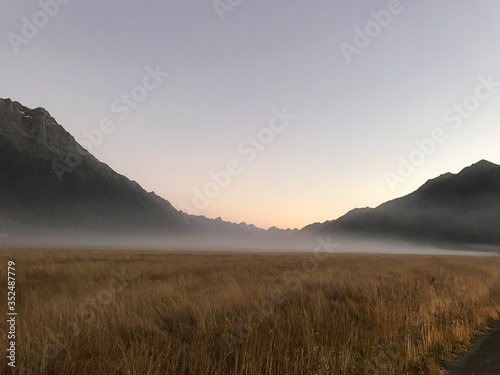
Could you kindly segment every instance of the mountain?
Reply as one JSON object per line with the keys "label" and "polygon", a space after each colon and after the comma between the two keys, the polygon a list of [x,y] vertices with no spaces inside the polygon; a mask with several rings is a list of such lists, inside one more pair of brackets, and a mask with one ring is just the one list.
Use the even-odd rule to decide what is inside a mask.
{"label": "mountain", "polygon": [[463,169],[459,174],[447,173],[429,181],[416,191],[404,197],[387,202],[374,209],[369,208],[354,210],[336,220],[321,224],[317,223],[301,230],[305,232],[362,234],[377,237],[403,239],[426,243],[475,244],[500,245],[500,166],[484,160]]}
{"label": "mountain", "polygon": [[148,193],[135,182],[115,172],[107,164],[102,163],[81,147],[69,133],[43,108],[30,109],[8,99],[0,99],[0,216],[5,227],[8,218],[10,228],[23,227],[39,230],[47,228],[56,228],[61,232],[69,230],[86,230],[115,233],[132,232],[154,233],[186,229],[186,224],[182,215],[167,201],[152,193]]}
{"label": "mountain", "polygon": [[47,234],[55,238],[73,239],[79,236],[85,241],[102,236],[111,236],[114,242],[118,237],[125,243],[131,243],[132,238],[159,238],[159,246],[165,245],[164,239],[175,239],[174,246],[220,246],[225,240],[227,246],[272,247],[279,243],[302,248],[303,239],[331,234],[399,239],[435,244],[477,244],[500,245],[500,166],[487,161],[480,161],[457,174],[447,173],[429,181],[412,194],[385,203],[376,208],[354,209],[339,219],[310,225],[300,230],[282,230],[275,227],[265,230],[246,223],[231,223],[223,220],[190,215],[177,210],[166,200],[151,192],[147,192],[137,183],[117,173],[83,149],[69,133],[43,108],[31,109],[9,99],[0,99],[0,244],[7,238],[37,238]]}
{"label": "mountain", "polygon": [[134,236],[161,236],[171,238],[187,237],[200,240],[204,237],[252,240],[262,236],[272,237],[266,231],[245,223],[237,224],[226,222],[219,218],[214,220],[201,216],[192,216],[177,210],[166,200],[152,192],[147,192],[137,183],[117,173],[89,153],[43,108],[31,109],[9,99],[0,99],[0,234],[27,238],[49,233],[54,237],[65,237],[70,239],[79,236],[86,239],[90,236],[111,235],[127,238]]}

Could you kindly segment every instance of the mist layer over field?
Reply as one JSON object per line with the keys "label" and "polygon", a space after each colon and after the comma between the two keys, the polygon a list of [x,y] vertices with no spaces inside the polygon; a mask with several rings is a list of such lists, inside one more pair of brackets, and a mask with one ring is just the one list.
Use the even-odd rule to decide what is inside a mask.
{"label": "mist layer over field", "polygon": [[233,236],[193,235],[180,234],[165,236],[155,234],[149,235],[106,235],[91,232],[39,233],[35,235],[17,236],[5,235],[0,243],[0,247],[21,248],[62,248],[117,249],[190,250],[238,252],[258,251],[265,252],[306,252],[329,253],[397,254],[448,255],[493,255],[497,253],[497,249],[493,246],[469,245],[446,243],[440,245],[415,243],[395,240],[383,240],[379,238],[348,235],[303,235],[294,233],[284,238],[274,238],[270,236],[252,237],[254,238]]}

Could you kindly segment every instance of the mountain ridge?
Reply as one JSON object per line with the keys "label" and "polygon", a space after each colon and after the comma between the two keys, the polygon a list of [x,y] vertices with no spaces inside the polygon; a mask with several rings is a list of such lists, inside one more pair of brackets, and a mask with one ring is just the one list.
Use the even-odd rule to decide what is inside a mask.
{"label": "mountain ridge", "polygon": [[[244,236],[251,238],[267,231],[252,224],[227,222],[221,219],[210,219],[203,216],[195,216],[176,210],[170,202],[152,192],[147,192],[139,184],[116,172],[108,165],[100,161],[86,150],[42,107],[31,109],[12,99],[0,99],[0,224],[10,232],[24,226],[30,231],[47,226],[59,227],[61,231],[82,230],[101,230],[105,232],[135,234],[154,234],[183,233],[195,236],[209,235]],[[289,233],[278,229],[273,235]],[[77,163],[71,163],[71,158],[76,159]]]}
{"label": "mountain ridge", "polygon": [[[147,192],[139,184],[116,172],[87,151],[43,108],[30,109],[11,99],[0,99],[0,232],[19,233],[23,235],[30,235],[46,228],[54,228],[57,235],[74,233],[80,231],[87,233],[109,233],[123,235],[185,235],[195,238],[212,237],[238,239],[245,238],[253,243],[263,238],[275,240],[298,239],[301,235],[314,236],[334,234],[396,239],[429,243],[500,244],[500,166],[483,159],[463,169],[458,173],[445,173],[428,181],[412,193],[386,202],[374,208],[355,208],[337,219],[308,225],[300,230],[272,227],[267,230],[245,223],[232,223],[223,220],[191,215],[175,209],[171,203],[152,192]],[[78,157],[78,163],[70,171],[66,170],[70,156]],[[57,172],[62,170],[64,174],[63,179]]]}
{"label": "mountain ridge", "polygon": [[356,217],[349,213],[335,220],[317,226],[318,233],[353,233],[384,238],[396,238],[428,243],[456,243],[500,245],[500,179],[500,166],[485,160],[482,160],[462,169],[458,174],[447,173],[428,181],[417,190],[405,196],[391,200],[371,209],[357,212]]}

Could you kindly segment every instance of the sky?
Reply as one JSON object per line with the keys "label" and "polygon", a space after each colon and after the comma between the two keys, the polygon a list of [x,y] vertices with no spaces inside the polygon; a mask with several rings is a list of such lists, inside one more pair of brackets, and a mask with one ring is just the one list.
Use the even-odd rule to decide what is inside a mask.
{"label": "sky", "polygon": [[143,1],[51,0],[31,1],[5,0],[0,3],[0,97],[15,100],[30,108],[43,107],[97,158],[185,212],[231,221],[252,223],[261,227],[301,228],[307,224],[335,219],[355,207],[374,207],[390,199],[409,194],[430,179],[447,172],[456,172],[484,158],[500,165],[498,130],[500,115],[500,3],[492,1],[441,0],[391,0],[283,1],[245,0]]}

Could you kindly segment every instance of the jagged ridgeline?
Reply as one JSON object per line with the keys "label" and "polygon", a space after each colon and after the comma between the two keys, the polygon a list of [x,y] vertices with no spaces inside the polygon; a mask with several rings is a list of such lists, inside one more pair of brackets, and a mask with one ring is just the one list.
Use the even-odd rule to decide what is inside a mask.
{"label": "jagged ridgeline", "polygon": [[298,239],[307,239],[306,244],[315,243],[308,239],[328,235],[393,239],[432,244],[473,244],[500,245],[500,166],[483,160],[455,174],[448,173],[429,181],[416,191],[404,197],[387,202],[376,208],[355,209],[335,220],[310,225],[299,231],[284,231],[274,227],[267,231],[245,223],[236,224],[217,219],[188,215],[175,209],[167,200],[146,191],[137,183],[117,173],[83,149],[67,131],[43,108],[31,109],[8,99],[0,99],[0,234],[17,234],[23,238],[50,230],[56,236],[75,231],[94,234],[129,235],[158,235],[170,237],[174,234],[191,238],[198,236],[202,247],[210,240],[245,239],[245,246],[256,246],[258,240],[277,242],[290,240],[289,244],[301,245]]}
{"label": "jagged ridgeline", "polygon": [[206,245],[205,239],[230,240],[244,240],[254,244],[256,239],[277,240],[291,236],[295,231],[283,231],[273,227],[270,232],[246,223],[236,224],[219,219],[210,219],[202,215],[194,216],[177,210],[166,200],[152,192],[147,192],[139,184],[116,172],[89,153],[43,108],[31,109],[9,99],[0,99],[0,233],[15,234],[21,238],[49,233],[53,236],[65,236],[70,239],[81,234],[85,240],[90,235],[117,235],[130,236],[139,235],[143,238],[197,238],[198,244]]}

